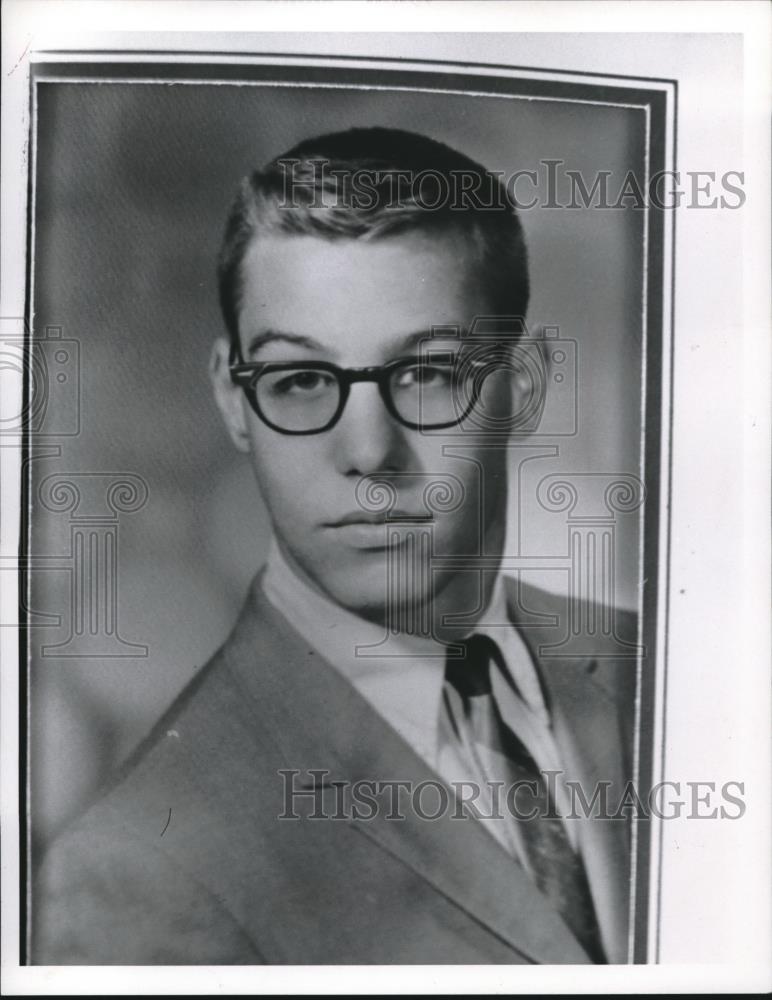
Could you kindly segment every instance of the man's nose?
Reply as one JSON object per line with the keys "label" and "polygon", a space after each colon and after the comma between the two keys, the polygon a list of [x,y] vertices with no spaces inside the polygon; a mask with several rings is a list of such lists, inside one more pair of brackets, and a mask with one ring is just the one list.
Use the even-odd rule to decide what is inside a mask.
{"label": "man's nose", "polygon": [[345,475],[369,475],[379,472],[404,468],[407,460],[409,445],[403,433],[405,429],[393,418],[386,408],[377,385],[370,383],[355,383],[351,387],[345,408],[334,431],[335,435],[335,460],[338,471]]}

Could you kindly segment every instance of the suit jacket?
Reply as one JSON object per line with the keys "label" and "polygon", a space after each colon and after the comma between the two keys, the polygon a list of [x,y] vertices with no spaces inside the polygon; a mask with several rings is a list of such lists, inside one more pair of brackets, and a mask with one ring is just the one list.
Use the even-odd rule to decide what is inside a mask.
{"label": "suit jacket", "polygon": [[[590,960],[561,918],[521,868],[476,819],[423,819],[409,808],[401,819],[388,818],[394,791],[374,796],[380,807],[373,818],[311,819],[312,812],[340,815],[340,781],[438,781],[434,773],[333,666],[319,657],[263,595],[258,573],[231,636],[170,707],[106,791],[54,841],[38,871],[31,898],[31,961],[37,964],[584,963]],[[618,792],[631,773],[635,660],[560,655],[565,631],[565,600],[510,582],[509,611],[531,650],[546,688],[556,740],[569,772],[588,794],[600,780]],[[583,822],[580,838],[609,961],[627,961],[629,837],[627,821],[593,819]],[[328,771],[327,780],[291,800],[298,819],[278,819],[287,809],[285,771],[295,771],[294,788],[313,784],[309,770]]]}

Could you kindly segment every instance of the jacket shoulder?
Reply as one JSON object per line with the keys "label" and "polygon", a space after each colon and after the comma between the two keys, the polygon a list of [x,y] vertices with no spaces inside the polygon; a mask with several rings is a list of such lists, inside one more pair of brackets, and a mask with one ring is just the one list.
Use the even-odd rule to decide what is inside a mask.
{"label": "jacket shoulder", "polygon": [[[242,837],[215,820],[223,815],[239,814],[239,795],[259,796],[269,768],[260,764],[269,757],[273,734],[262,732],[254,708],[229,667],[233,633],[168,708],[89,806],[59,833],[36,866],[31,897],[31,960],[36,964],[217,964],[262,961],[255,947],[217,893],[218,865],[238,865]],[[225,841],[231,833],[231,853]]]}
{"label": "jacket shoulder", "polygon": [[261,958],[253,942],[226,907],[190,871],[179,865],[148,838],[127,827],[121,810],[105,800],[55,840],[36,876],[32,897],[31,963],[48,965],[217,964],[261,963]]}
{"label": "jacket shoulder", "polygon": [[528,641],[532,652],[541,660],[570,669],[575,665],[587,664],[594,681],[617,703],[624,714],[628,714],[634,701],[638,662],[645,656],[645,650],[638,645],[638,614],[632,610],[550,592],[510,577],[507,581],[507,598],[511,619]]}

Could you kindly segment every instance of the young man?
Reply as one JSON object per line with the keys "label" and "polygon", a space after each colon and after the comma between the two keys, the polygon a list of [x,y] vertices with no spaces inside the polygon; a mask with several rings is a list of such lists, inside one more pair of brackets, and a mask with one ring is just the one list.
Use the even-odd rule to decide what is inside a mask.
{"label": "young man", "polygon": [[588,801],[600,787],[617,795],[631,772],[631,661],[554,656],[567,627],[566,601],[516,585],[499,573],[507,505],[507,445],[534,404],[533,352],[523,340],[529,281],[521,222],[496,178],[466,157],[428,138],[394,130],[362,129],[308,140],[244,181],[229,220],[220,260],[221,299],[228,336],[216,341],[210,367],[216,398],[234,445],[249,456],[274,528],[273,548],[226,643],[175,702],[105,794],[55,843],[41,869],[32,900],[32,957],[37,963],[500,963],[619,962],[627,960],[629,837],[626,821],[579,816],[569,793],[573,781]]}

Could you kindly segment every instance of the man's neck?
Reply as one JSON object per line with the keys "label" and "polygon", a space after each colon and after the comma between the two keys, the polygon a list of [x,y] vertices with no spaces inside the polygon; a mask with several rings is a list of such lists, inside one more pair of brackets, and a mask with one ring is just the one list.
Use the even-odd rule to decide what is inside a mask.
{"label": "man's neck", "polygon": [[[460,572],[455,572],[444,581],[438,579],[438,587],[420,604],[411,609],[413,625],[410,635],[445,642],[457,640],[472,629],[488,608],[498,576],[504,538],[503,531],[497,530],[486,537],[486,561],[496,557],[496,565],[475,569],[474,559],[470,557],[470,567]],[[321,598],[370,623],[378,625],[393,632],[401,619],[399,610],[386,605],[375,608],[357,608],[342,605],[303,569],[280,539],[275,536],[274,544],[280,557],[295,576]]]}

